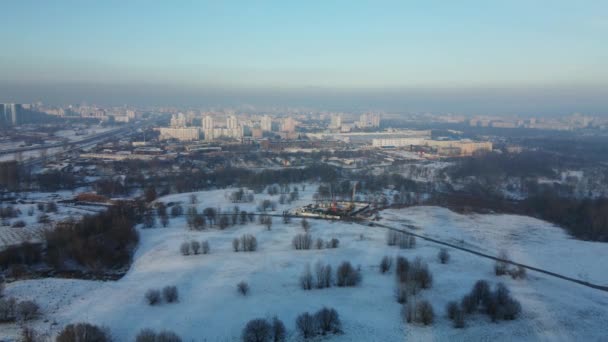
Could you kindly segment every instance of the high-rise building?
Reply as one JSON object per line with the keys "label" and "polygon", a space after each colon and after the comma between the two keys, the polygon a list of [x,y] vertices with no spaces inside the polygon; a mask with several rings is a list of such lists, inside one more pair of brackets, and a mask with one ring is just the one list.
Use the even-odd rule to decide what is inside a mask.
{"label": "high-rise building", "polygon": [[238,128],[238,122],[237,118],[233,115],[231,115],[227,117],[226,124],[226,128],[229,130],[233,130]]}
{"label": "high-rise building", "polygon": [[266,115],[264,115],[261,120],[260,125],[263,131],[272,131],[272,119],[270,116]]}
{"label": "high-rise building", "polygon": [[296,122],[293,118],[289,117],[286,117],[288,118],[283,119],[282,128],[281,126],[283,132],[295,132]]}
{"label": "high-rise building", "polygon": [[362,128],[375,127],[379,127],[380,125],[380,116],[379,114],[371,113],[365,113],[360,116],[360,119],[358,123],[357,121],[357,126]]}
{"label": "high-rise building", "polygon": [[202,122],[202,126],[203,130],[209,130],[214,128],[214,120],[212,116],[206,115],[205,117],[204,115]]}
{"label": "high-rise building", "polygon": [[341,114],[335,114],[331,116],[331,120],[330,127],[332,129],[340,129],[342,125],[342,118]]}
{"label": "high-rise building", "polygon": [[182,128],[186,127],[186,118],[183,113],[178,113],[177,115],[173,114],[171,119],[170,126],[173,128]]}
{"label": "high-rise building", "polygon": [[13,126],[18,124],[18,112],[22,105],[11,103],[7,103],[5,104],[0,104],[0,127],[5,126],[3,127]]}

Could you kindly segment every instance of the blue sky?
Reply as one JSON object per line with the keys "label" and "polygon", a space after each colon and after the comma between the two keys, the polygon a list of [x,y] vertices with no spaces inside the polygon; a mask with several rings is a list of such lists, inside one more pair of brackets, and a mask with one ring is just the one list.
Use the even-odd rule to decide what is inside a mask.
{"label": "blue sky", "polygon": [[185,87],[238,88],[408,89],[413,88],[438,89],[504,87],[567,87],[578,89],[607,85],[608,81],[608,1],[465,0],[461,1],[235,1],[62,1],[4,0],[1,5],[2,15],[0,36],[3,46],[0,56],[0,82],[27,84],[135,84]]}

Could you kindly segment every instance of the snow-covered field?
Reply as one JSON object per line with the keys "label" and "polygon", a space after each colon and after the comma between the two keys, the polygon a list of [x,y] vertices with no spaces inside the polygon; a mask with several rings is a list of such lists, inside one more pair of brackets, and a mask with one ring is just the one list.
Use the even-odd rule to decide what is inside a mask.
{"label": "snow-covered field", "polygon": [[493,255],[498,255],[500,251],[505,250],[512,260],[590,282],[608,286],[608,274],[605,263],[597,261],[608,261],[608,247],[607,243],[583,241],[572,238],[561,228],[547,222],[527,216],[507,215],[462,215],[441,207],[412,207],[407,209],[397,210],[386,210],[382,212],[383,223],[396,228],[404,228],[404,224],[412,225],[418,228],[414,232],[427,236]]}
{"label": "snow-covered field", "polygon": [[[492,261],[451,249],[451,262],[444,266],[437,261],[439,246],[419,240],[415,249],[401,249],[385,246],[385,229],[341,222],[311,221],[311,235],[325,239],[338,238],[341,245],[336,249],[296,251],[290,246],[293,236],[303,232],[298,219],[286,224],[276,217],[270,231],[256,223],[234,226],[222,231],[215,228],[197,232],[188,230],[183,217],[171,218],[169,227],[141,230],[141,240],[131,268],[125,277],[115,282],[56,279],[18,281],[7,285],[6,294],[21,299],[34,299],[41,305],[43,316],[32,324],[37,329],[55,333],[68,323],[84,321],[109,327],[117,341],[132,341],[141,328],[172,329],[186,341],[237,341],[246,322],[254,318],[277,316],[285,322],[291,340],[300,340],[295,330],[295,317],[305,311],[313,312],[324,306],[336,308],[343,323],[344,334],[322,338],[333,341],[534,341],[540,340],[573,341],[605,341],[608,324],[608,294],[557,279],[529,272],[526,280],[494,276]],[[557,271],[573,268],[572,273],[584,269],[591,279],[604,279],[599,267],[587,266],[603,259],[597,247],[595,257],[575,262],[568,259],[586,254],[586,245],[554,232],[549,224],[523,217],[506,215],[485,215],[461,216],[431,206],[382,213],[385,223],[393,225],[406,218],[429,234],[438,235],[445,233],[448,239],[468,238],[463,243],[481,247],[491,243],[500,246],[509,242],[512,259],[533,255],[535,260],[551,261]],[[420,293],[433,304],[437,317],[434,325],[427,327],[405,324],[400,316],[401,306],[393,299],[394,273],[380,275],[377,264],[384,255],[413,257],[420,256],[428,263],[434,277],[433,287]],[[459,300],[478,279],[506,283],[523,308],[522,316],[515,321],[496,323],[479,314],[468,320],[466,329],[454,329],[444,313],[445,304],[451,300]],[[337,288],[306,291],[300,289],[298,279],[307,264],[321,261],[335,266],[346,260],[362,267],[363,283],[356,288]],[[150,307],[144,300],[146,290],[176,284],[180,297],[180,302]],[[224,190],[197,193],[199,211],[208,206],[230,209],[233,205],[224,196]],[[184,256],[179,253],[180,243],[194,239],[210,241],[211,253],[207,255]],[[246,233],[256,235],[259,251],[248,253],[233,253],[231,240]],[[237,294],[236,283],[247,280],[252,291],[246,298]],[[291,205],[278,206],[277,212],[307,202],[314,189],[308,185],[303,199]],[[0,325],[0,341],[17,333],[16,326]],[[159,199],[165,202],[182,201],[186,207],[191,194],[179,194]],[[239,204],[240,209],[252,210],[256,204]],[[509,226],[528,227],[520,231],[509,230]],[[256,196],[256,202],[269,196]],[[469,230],[480,232],[465,234]]]}
{"label": "snow-covered field", "polygon": [[[6,226],[0,225],[0,250],[7,246],[18,244],[25,242],[40,242],[45,229],[52,227],[52,224],[70,218],[77,219],[87,214],[91,214],[104,209],[96,206],[78,206],[69,204],[59,203],[57,201],[73,198],[74,193],[70,191],[61,191],[53,193],[41,192],[35,192],[21,195],[19,202],[13,203],[6,201],[1,204],[2,207],[6,207],[11,206],[19,212],[19,216],[5,220]],[[52,212],[42,211],[38,209],[38,203],[48,204],[52,202],[57,204],[57,212]],[[42,215],[46,215],[50,223],[48,224],[40,223],[38,218]],[[23,221],[26,227],[11,227],[16,221]]]}

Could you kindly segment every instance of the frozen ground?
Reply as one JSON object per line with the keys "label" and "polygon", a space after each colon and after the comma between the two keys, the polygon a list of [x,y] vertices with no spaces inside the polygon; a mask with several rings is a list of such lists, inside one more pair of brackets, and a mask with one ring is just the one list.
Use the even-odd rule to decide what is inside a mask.
{"label": "frozen ground", "polygon": [[575,278],[603,285],[608,285],[608,273],[604,262],[608,262],[608,243],[583,241],[572,238],[561,228],[542,220],[524,216],[498,214],[494,215],[462,215],[440,207],[412,207],[407,209],[382,211],[383,223],[398,228],[404,228],[404,224],[417,226],[416,232],[431,237],[477,250],[492,255],[498,255],[501,250],[506,251],[511,259],[524,264],[541,268]]}
{"label": "frozen ground", "polygon": [[[72,204],[58,203],[58,201],[73,198],[75,193],[68,191],[53,192],[55,193],[41,192],[34,192],[21,195],[20,200],[14,203],[6,201],[0,203],[2,207],[10,206],[19,211],[18,217],[7,219],[4,223],[8,225],[0,225],[0,250],[8,246],[18,244],[26,241],[31,242],[38,242],[42,237],[44,229],[51,227],[53,223],[61,221],[71,217],[75,219],[87,214],[91,214],[104,209],[96,206],[77,206]],[[57,212],[50,212],[41,211],[37,208],[38,203],[48,203],[54,201],[57,205]],[[38,219],[40,215],[47,215],[51,224],[38,223]],[[23,221],[26,226],[20,228],[10,226],[18,221]]]}
{"label": "frozen ground", "polygon": [[[141,230],[141,240],[128,275],[116,282],[52,279],[20,281],[7,285],[7,295],[23,299],[33,299],[42,305],[43,316],[32,324],[38,329],[55,333],[68,323],[82,321],[108,326],[118,341],[132,341],[139,330],[146,327],[173,330],[186,341],[237,341],[246,322],[253,318],[277,316],[285,322],[292,341],[300,340],[295,331],[295,318],[300,312],[317,310],[324,306],[333,307],[340,313],[345,334],[322,339],[329,341],[573,341],[605,341],[608,322],[608,294],[530,272],[526,281],[494,276],[492,261],[451,249],[452,261],[446,265],[439,264],[436,258],[439,246],[419,240],[416,249],[404,250],[385,246],[385,229],[341,222],[312,221],[311,235],[325,239],[338,238],[341,245],[336,249],[296,251],[290,246],[293,235],[303,232],[298,219],[287,225],[275,217],[271,232],[257,224],[237,225],[222,231],[214,228],[199,232],[188,231],[183,217],[171,219],[169,227]],[[521,248],[529,245],[538,258],[555,243],[556,249],[577,250],[586,246],[555,233],[547,233],[547,239],[539,239],[551,225],[524,217],[504,215],[503,219],[494,215],[460,216],[432,206],[384,213],[386,222],[397,225],[404,217],[431,233],[440,234],[440,228],[453,235],[472,225],[482,232],[490,230],[506,230],[505,226],[512,225],[544,230],[535,235],[538,243],[526,242]],[[429,327],[407,325],[400,317],[400,306],[393,298],[394,274],[380,275],[377,265],[383,255],[403,255],[411,259],[419,255],[427,262],[434,275],[434,286],[420,295],[432,302],[437,316],[436,323]],[[490,283],[505,282],[523,306],[522,318],[511,322],[491,323],[486,316],[478,315],[468,320],[466,329],[455,330],[443,315],[447,301],[460,299],[478,279],[487,279]],[[308,263],[314,264],[318,259],[335,267],[345,259],[361,267],[364,282],[358,287],[304,291],[299,288],[298,278]],[[148,288],[160,288],[167,285],[177,285],[180,296],[179,303],[149,307],[142,297]],[[246,233],[253,234],[258,238],[259,251],[250,253],[233,253],[231,240]],[[210,241],[210,255],[181,256],[178,245],[192,239]],[[232,207],[222,191],[197,193],[199,209],[209,206],[226,208]],[[528,241],[528,234],[497,233],[482,233],[485,240]],[[246,297],[239,296],[234,286],[242,280],[249,282],[251,293]],[[569,253],[551,253],[554,265],[568,265]],[[167,196],[160,201],[189,203],[189,194]],[[15,326],[2,325],[0,340],[16,332]],[[309,185],[303,197],[310,197],[313,188]],[[597,255],[588,263],[597,263],[601,256]],[[481,245],[478,239],[469,243]],[[512,252],[514,259],[522,254]],[[593,267],[586,272],[598,272]]]}

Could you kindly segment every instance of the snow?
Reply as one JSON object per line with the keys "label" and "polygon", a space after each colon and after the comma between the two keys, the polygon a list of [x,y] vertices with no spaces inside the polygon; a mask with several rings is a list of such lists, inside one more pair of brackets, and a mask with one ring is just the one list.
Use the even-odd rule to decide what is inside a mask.
{"label": "snow", "polygon": [[[108,326],[118,341],[132,341],[139,330],[145,328],[173,330],[186,341],[237,341],[246,322],[254,318],[277,316],[285,322],[291,342],[300,340],[295,331],[295,317],[305,311],[314,312],[326,305],[337,310],[343,323],[344,334],[322,339],[329,341],[478,340],[515,340],[522,341],[583,339],[587,341],[603,341],[608,323],[608,294],[530,271],[526,281],[494,276],[492,261],[451,249],[451,263],[440,265],[436,257],[439,246],[419,239],[415,249],[399,249],[385,245],[385,229],[352,223],[311,220],[311,235],[326,240],[335,237],[341,241],[337,249],[294,251],[291,246],[292,237],[303,231],[297,218],[287,225],[275,216],[271,231],[256,223],[231,227],[223,231],[214,228],[198,232],[187,230],[184,217],[172,218],[168,228],[140,229],[141,239],[131,268],[125,277],[114,282],[61,279],[25,280],[7,284],[6,294],[21,299],[35,299],[42,307],[43,317],[33,323],[35,328],[55,333],[68,323],[84,321]],[[466,238],[465,243],[481,247],[491,243],[512,248],[512,257],[533,256],[532,261],[545,262],[552,260],[558,271],[593,263],[602,257],[597,250],[594,258],[571,263],[572,257],[563,251],[585,255],[587,245],[554,232],[557,228],[538,220],[510,215],[459,215],[439,208],[421,207],[381,212],[386,224],[414,223],[426,234],[445,234],[452,239]],[[411,259],[420,255],[434,274],[433,288],[421,292],[421,297],[430,300],[436,311],[436,322],[431,328],[406,324],[400,317],[401,306],[393,299],[394,274],[379,274],[377,266],[383,255],[403,255]],[[493,284],[499,281],[506,283],[523,307],[522,317],[512,322],[490,323],[488,318],[479,314],[468,320],[466,329],[454,329],[443,314],[447,301],[460,299],[478,279],[486,279]],[[299,289],[298,278],[308,262],[312,265],[318,260],[332,265],[334,270],[340,262],[347,260],[362,267],[363,283],[356,288],[337,288],[306,291]],[[159,288],[176,284],[180,297],[179,303],[148,307],[143,298],[146,289]],[[232,205],[225,197],[225,189],[197,193],[199,210],[209,206],[231,209]],[[180,243],[194,239],[210,241],[211,254],[183,256],[179,253]],[[258,241],[258,252],[232,252],[231,240],[246,233],[255,235]],[[163,197],[160,201],[189,203],[190,193]],[[236,292],[236,283],[247,280],[252,290],[246,298]],[[601,279],[602,275],[592,265],[584,269],[592,279]],[[309,185],[300,202],[308,202],[315,188]],[[14,328],[0,330],[0,340],[9,337]],[[252,210],[257,204],[239,204],[242,209]],[[524,235],[525,229],[539,229],[538,233]],[[276,209],[279,213],[291,205],[284,205]],[[269,196],[256,195],[256,202]]]}
{"label": "snow", "polygon": [[496,215],[462,215],[441,207],[412,207],[407,209],[382,211],[385,224],[398,228],[404,228],[402,224],[410,224],[418,227],[415,232],[447,242],[458,244],[492,255],[498,255],[501,250],[507,251],[512,260],[590,282],[608,286],[608,274],[604,265],[596,260],[608,260],[608,246],[604,243],[578,240],[570,237],[562,228],[541,220],[524,216],[494,214]]}

